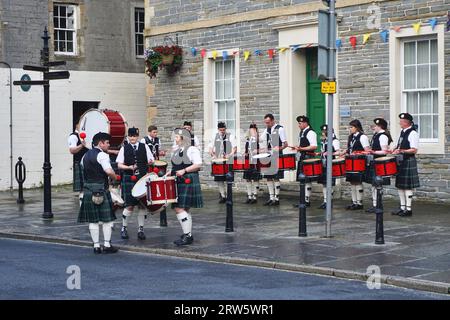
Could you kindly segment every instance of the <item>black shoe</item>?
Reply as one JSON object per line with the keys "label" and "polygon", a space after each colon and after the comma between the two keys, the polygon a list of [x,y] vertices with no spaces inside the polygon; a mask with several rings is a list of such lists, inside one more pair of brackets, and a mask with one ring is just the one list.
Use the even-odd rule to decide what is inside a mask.
{"label": "black shoe", "polygon": [[271,206],[279,206],[280,204],[279,200],[274,200],[273,202],[272,200]]}
{"label": "black shoe", "polygon": [[94,247],[94,254],[101,254],[102,252],[101,247]]}
{"label": "black shoe", "polygon": [[357,205],[353,203],[352,204],[347,206],[346,209],[347,210],[353,210],[353,208]]}
{"label": "black shoe", "polygon": [[192,244],[194,240],[192,235],[183,234],[180,239],[174,241],[174,244],[178,246],[188,245]]}
{"label": "black shoe", "polygon": [[119,249],[116,248],[112,246],[108,247],[103,247],[103,253],[106,254],[110,254],[117,253]]}
{"label": "black shoe", "polygon": [[361,205],[355,204],[353,208],[349,210],[360,210],[364,209],[363,205]]}
{"label": "black shoe", "polygon": [[250,205],[251,204],[256,204],[257,203],[257,199],[251,199]]}
{"label": "black shoe", "polygon": [[308,207],[312,206],[311,205],[311,203],[309,202],[305,202],[305,206]]}
{"label": "black shoe", "polygon": [[319,205],[318,209],[326,209],[327,204],[325,202],[320,206]]}
{"label": "black shoe", "polygon": [[399,215],[403,213],[405,211],[402,209],[397,209],[399,210],[395,210],[391,212],[391,215]]}
{"label": "black shoe", "polygon": [[124,239],[129,239],[128,233],[126,228],[122,228],[121,233],[121,238]]}
{"label": "black shoe", "polygon": [[145,234],[144,234],[143,230],[140,230],[137,235],[139,241],[140,240],[145,240],[146,238]]}
{"label": "black shoe", "polygon": [[226,198],[221,197],[221,199],[219,201],[220,204],[222,204],[226,202]]}
{"label": "black shoe", "polygon": [[375,213],[376,211],[376,207],[372,207],[372,208],[366,210],[366,213]]}
{"label": "black shoe", "polygon": [[247,198],[247,201],[246,199],[245,204],[251,204],[252,203],[252,199],[251,198]]}
{"label": "black shoe", "polygon": [[264,206],[271,206],[273,202],[273,200],[269,199],[271,200],[266,201],[264,204]]}
{"label": "black shoe", "polygon": [[291,205],[295,208],[299,208],[299,204],[298,203],[296,204]]}
{"label": "black shoe", "polygon": [[407,210],[403,211],[404,212],[397,214],[401,217],[408,217],[412,216],[412,210]]}

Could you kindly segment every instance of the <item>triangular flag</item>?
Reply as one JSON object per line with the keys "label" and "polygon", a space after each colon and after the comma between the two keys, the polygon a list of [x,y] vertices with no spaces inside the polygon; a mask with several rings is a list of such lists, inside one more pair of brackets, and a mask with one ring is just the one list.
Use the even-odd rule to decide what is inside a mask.
{"label": "triangular flag", "polygon": [[283,53],[289,48],[285,47],[281,47],[283,48],[279,48],[279,50],[282,54]]}
{"label": "triangular flag", "polygon": [[401,31],[402,27],[400,26],[395,26],[394,29],[397,33]]}
{"label": "triangular flag", "polygon": [[261,56],[262,55],[261,50],[257,49],[258,50],[254,50],[256,51],[254,52],[256,56]]}
{"label": "triangular flag", "polygon": [[202,49],[201,52],[201,57],[204,59],[206,56],[206,49]]}
{"label": "triangular flag", "polygon": [[222,54],[223,60],[227,60],[228,58],[228,51],[223,51]]}
{"label": "triangular flag", "polygon": [[389,31],[388,30],[384,30],[380,32],[380,36],[382,39],[385,44],[388,40],[389,35]]}
{"label": "triangular flag", "polygon": [[341,49],[342,45],[342,40],[341,39],[337,39],[336,42],[336,47],[339,51]]}
{"label": "triangular flag", "polygon": [[197,49],[195,48],[191,48],[192,57],[193,55],[195,57],[197,54]]}
{"label": "triangular flag", "polygon": [[249,52],[251,51],[244,51],[244,59],[246,62],[249,58],[251,53]]}
{"label": "triangular flag", "polygon": [[238,51],[234,51],[233,54],[235,56],[239,56],[240,52]]}
{"label": "triangular flag", "polygon": [[295,52],[300,49],[300,46],[298,45],[294,45],[296,46],[291,47],[292,52]]}
{"label": "triangular flag", "polygon": [[215,61],[217,57],[217,53],[218,54],[216,50],[215,50],[213,51],[212,52],[212,56]]}
{"label": "triangular flag", "polygon": [[273,49],[269,49],[268,52],[269,58],[273,60],[275,54],[275,50]]}
{"label": "triangular flag", "polygon": [[439,21],[435,18],[433,18],[428,21],[432,28],[432,30],[434,30],[438,22]]}
{"label": "triangular flag", "polygon": [[364,34],[363,39],[363,44],[365,45],[367,43],[371,36],[371,34]]}
{"label": "triangular flag", "polygon": [[421,23],[422,22],[419,22],[414,24],[413,23],[413,27],[417,35],[418,34],[420,33]]}
{"label": "triangular flag", "polygon": [[351,36],[349,40],[350,40],[350,43],[354,50],[355,49],[356,49],[357,40],[355,36]]}

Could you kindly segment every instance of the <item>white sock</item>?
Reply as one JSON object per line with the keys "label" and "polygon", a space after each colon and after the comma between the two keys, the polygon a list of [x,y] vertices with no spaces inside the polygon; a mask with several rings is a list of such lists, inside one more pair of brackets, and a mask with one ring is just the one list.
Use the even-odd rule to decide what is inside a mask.
{"label": "white sock", "polygon": [[324,186],[322,190],[323,192],[323,198],[325,204],[327,201],[327,188],[325,187]]}
{"label": "white sock", "polygon": [[129,210],[126,208],[123,209],[122,218],[122,223],[123,227],[127,227],[128,225],[128,217],[130,217],[133,211]]}
{"label": "white sock", "polygon": [[95,248],[99,248],[100,247],[99,238],[99,232],[100,234],[99,228],[99,224],[97,223],[90,223],[89,226],[90,234]]}
{"label": "white sock", "polygon": [[356,187],[358,186],[352,184],[351,186],[351,190],[352,202],[353,204],[357,204],[357,191]]}
{"label": "white sock", "polygon": [[270,200],[274,200],[275,196],[275,190],[274,181],[272,180],[268,180],[267,183],[269,193],[270,197]]}
{"label": "white sock", "polygon": [[405,192],[406,205],[406,209],[407,211],[411,211],[412,210],[412,206],[413,192],[412,190],[407,190],[403,191]]}
{"label": "white sock", "polygon": [[109,247],[112,245],[110,244],[111,240],[112,230],[113,222],[108,222],[110,223],[104,223],[102,227],[103,231],[104,239],[104,245],[105,247]]}
{"label": "white sock", "polygon": [[306,183],[305,186],[305,200],[307,203],[310,202],[310,198],[312,190],[312,184],[310,183]]}
{"label": "white sock", "polygon": [[137,221],[138,219],[138,224],[139,228],[144,227],[145,223],[146,214],[144,213],[139,212],[138,214]]}
{"label": "white sock", "polygon": [[398,192],[400,200],[400,206],[401,210],[406,210],[406,197],[405,190],[401,189],[398,189]]}
{"label": "white sock", "polygon": [[275,181],[274,182],[275,198],[277,200],[279,200],[279,196],[281,188],[281,184],[279,180]]}
{"label": "white sock", "polygon": [[224,198],[226,197],[225,186],[225,182],[221,181],[217,181],[218,186],[221,197]]}
{"label": "white sock", "polygon": [[358,205],[362,205],[363,193],[363,186],[362,184],[358,184],[356,187],[357,193],[357,203]]}
{"label": "white sock", "polygon": [[251,198],[252,196],[252,183],[251,181],[247,181],[246,183],[247,193],[248,197]]}
{"label": "white sock", "polygon": [[253,198],[256,199],[258,194],[259,188],[259,182],[257,181],[253,181]]}
{"label": "white sock", "polygon": [[184,234],[191,234],[192,228],[192,220],[191,215],[186,212],[187,211],[183,211],[177,214],[177,219],[178,219],[180,223]]}
{"label": "white sock", "polygon": [[377,191],[376,187],[372,186],[372,193],[373,207],[376,207],[377,205]]}

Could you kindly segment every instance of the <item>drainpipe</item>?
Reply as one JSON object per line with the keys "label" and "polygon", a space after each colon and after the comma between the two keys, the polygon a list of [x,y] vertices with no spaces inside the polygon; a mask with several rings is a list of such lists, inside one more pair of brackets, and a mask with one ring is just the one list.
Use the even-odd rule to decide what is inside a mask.
{"label": "drainpipe", "polygon": [[6,65],[9,69],[10,76],[9,78],[10,96],[9,94],[10,110],[10,122],[9,126],[10,132],[10,190],[12,193],[13,189],[13,141],[12,112],[12,71],[11,67],[8,63],[1,61],[0,60],[0,64]]}

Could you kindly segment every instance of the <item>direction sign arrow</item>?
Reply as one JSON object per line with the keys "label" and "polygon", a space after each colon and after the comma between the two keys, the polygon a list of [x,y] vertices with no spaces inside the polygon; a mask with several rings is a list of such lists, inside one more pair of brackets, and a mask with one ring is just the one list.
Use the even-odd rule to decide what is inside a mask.
{"label": "direction sign arrow", "polygon": [[53,72],[45,73],[44,75],[44,79],[49,80],[67,79],[70,78],[70,73],[67,71],[55,71],[57,72]]}
{"label": "direction sign arrow", "polygon": [[25,65],[23,67],[24,70],[33,71],[44,72],[48,71],[48,67],[37,66]]}
{"label": "direction sign arrow", "polygon": [[49,83],[49,81],[47,80],[38,80],[34,81],[15,81],[14,80],[13,85],[48,85]]}

